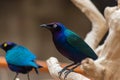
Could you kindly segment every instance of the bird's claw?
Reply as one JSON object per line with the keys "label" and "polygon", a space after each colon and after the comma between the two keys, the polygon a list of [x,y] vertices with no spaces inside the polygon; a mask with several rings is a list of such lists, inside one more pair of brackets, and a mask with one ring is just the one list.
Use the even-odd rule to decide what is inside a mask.
{"label": "bird's claw", "polygon": [[63,74],[65,74],[64,79],[65,80],[67,77],[69,73],[73,72],[73,70],[71,69],[69,70],[68,70]]}
{"label": "bird's claw", "polygon": [[66,70],[69,71],[71,69],[62,69],[62,70],[58,72],[59,78],[60,80],[61,78],[62,73]]}
{"label": "bird's claw", "polygon": [[61,78],[61,77],[63,70],[60,70],[62,71],[58,72],[59,78],[60,80]]}

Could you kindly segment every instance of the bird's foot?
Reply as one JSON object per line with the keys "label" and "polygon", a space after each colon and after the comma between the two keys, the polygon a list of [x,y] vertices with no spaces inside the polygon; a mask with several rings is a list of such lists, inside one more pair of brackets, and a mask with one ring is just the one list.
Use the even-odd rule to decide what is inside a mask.
{"label": "bird's foot", "polygon": [[70,67],[76,64],[77,63],[74,63],[70,64],[65,67],[59,72],[58,71],[59,79],[61,79],[61,76],[64,71],[67,70],[69,71],[70,69],[67,68]]}
{"label": "bird's foot", "polygon": [[64,79],[65,80],[67,77],[69,73],[73,72],[73,69],[71,69],[67,70],[64,74],[65,74]]}
{"label": "bird's foot", "polygon": [[63,71],[62,69],[59,73],[58,71],[59,79],[61,79],[61,76],[63,72]]}
{"label": "bird's foot", "polygon": [[15,78],[14,76],[14,80],[16,80],[16,78],[19,79],[17,77],[19,73],[16,73]]}
{"label": "bird's foot", "polygon": [[70,70],[69,69],[65,69],[63,68],[59,73],[58,71],[59,79],[61,79],[61,77],[62,73],[66,70]]}

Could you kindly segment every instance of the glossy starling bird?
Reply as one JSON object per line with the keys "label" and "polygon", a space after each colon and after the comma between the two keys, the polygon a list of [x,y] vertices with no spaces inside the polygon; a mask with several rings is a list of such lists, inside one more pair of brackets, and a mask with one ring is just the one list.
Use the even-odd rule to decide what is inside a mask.
{"label": "glossy starling bird", "polygon": [[[42,27],[49,29],[51,32],[53,37],[53,41],[58,51],[64,56],[70,60],[74,61],[73,62],[73,63],[63,68],[59,73],[59,77],[61,76],[62,72],[63,72],[67,69],[69,69],[65,72],[65,77],[63,78],[66,78],[69,73],[73,71],[76,67],[78,67],[83,59],[88,58],[93,58],[91,59],[96,60],[97,58],[97,56],[93,50],[89,47],[87,43],[85,43],[83,39],[74,32],[67,28],[61,23],[57,22],[53,23],[51,23],[39,25]],[[70,69],[67,68],[70,67],[72,66],[74,66]]]}
{"label": "glossy starling bird", "polygon": [[15,72],[16,72],[16,76],[15,76],[14,80],[16,79],[19,73],[27,74],[28,76],[28,80],[30,80],[29,76],[29,72],[34,68],[34,69],[38,75],[38,70],[37,69],[42,67],[43,66],[39,65],[35,62],[36,56],[28,49],[23,46],[17,44],[12,42],[5,42],[1,44],[0,43],[0,48],[1,48],[6,52],[6,56],[5,56],[8,66],[10,69],[11,70]]}

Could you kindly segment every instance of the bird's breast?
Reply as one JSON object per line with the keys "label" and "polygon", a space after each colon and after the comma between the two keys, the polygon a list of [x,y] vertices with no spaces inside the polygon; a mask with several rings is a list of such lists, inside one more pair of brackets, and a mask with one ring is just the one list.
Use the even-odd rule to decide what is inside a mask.
{"label": "bird's breast", "polygon": [[77,58],[76,60],[77,56],[76,58],[76,53],[77,53],[79,52],[75,51],[73,47],[69,45],[66,41],[66,39],[64,35],[60,35],[56,37],[54,35],[53,40],[57,50],[64,56],[73,61],[76,62]]}
{"label": "bird's breast", "polygon": [[29,72],[34,68],[30,66],[17,66],[10,64],[8,64],[8,67],[13,71],[19,73],[21,73],[25,74]]}
{"label": "bird's breast", "polygon": [[66,47],[67,49],[67,44],[66,43],[64,34],[59,34],[61,35],[57,35],[53,36],[53,41],[57,49],[60,53],[64,55],[68,53],[67,52],[66,49],[67,51]]}
{"label": "bird's breast", "polygon": [[80,50],[76,49],[67,42],[66,37],[64,34],[60,34],[62,35],[53,36],[53,40],[55,45],[57,49],[62,55],[75,62],[81,62],[82,58],[83,59],[87,57],[83,54],[82,53]]}

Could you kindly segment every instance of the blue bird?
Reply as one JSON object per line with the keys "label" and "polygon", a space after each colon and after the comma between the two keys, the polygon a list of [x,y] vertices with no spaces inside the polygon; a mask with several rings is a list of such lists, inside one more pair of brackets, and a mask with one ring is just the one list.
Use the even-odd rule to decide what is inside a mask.
{"label": "blue bird", "polygon": [[16,76],[15,76],[14,80],[16,79],[19,73],[27,74],[28,78],[28,80],[30,80],[29,76],[29,72],[34,68],[34,69],[38,75],[38,70],[36,69],[41,68],[42,68],[42,66],[37,64],[35,61],[36,60],[36,56],[28,49],[23,46],[17,44],[12,42],[5,42],[1,44],[0,43],[0,48],[1,48],[6,52],[6,56],[5,56],[8,66],[10,69],[11,70],[15,72],[16,72]]}
{"label": "blue bird", "polygon": [[[66,78],[69,73],[73,71],[76,67],[78,67],[83,59],[88,58],[93,58],[91,59],[96,60],[98,56],[95,53],[87,44],[88,43],[85,43],[83,39],[74,32],[67,28],[61,23],[57,22],[52,23],[44,24],[43,24],[39,26],[44,27],[50,30],[52,34],[53,41],[58,51],[64,56],[68,58],[68,59],[73,61],[73,63],[63,68],[59,73],[59,79],[62,73],[63,72],[67,69],[67,71],[65,73],[65,77],[63,78]],[[70,67],[73,66],[71,69],[68,69],[68,67]]]}

